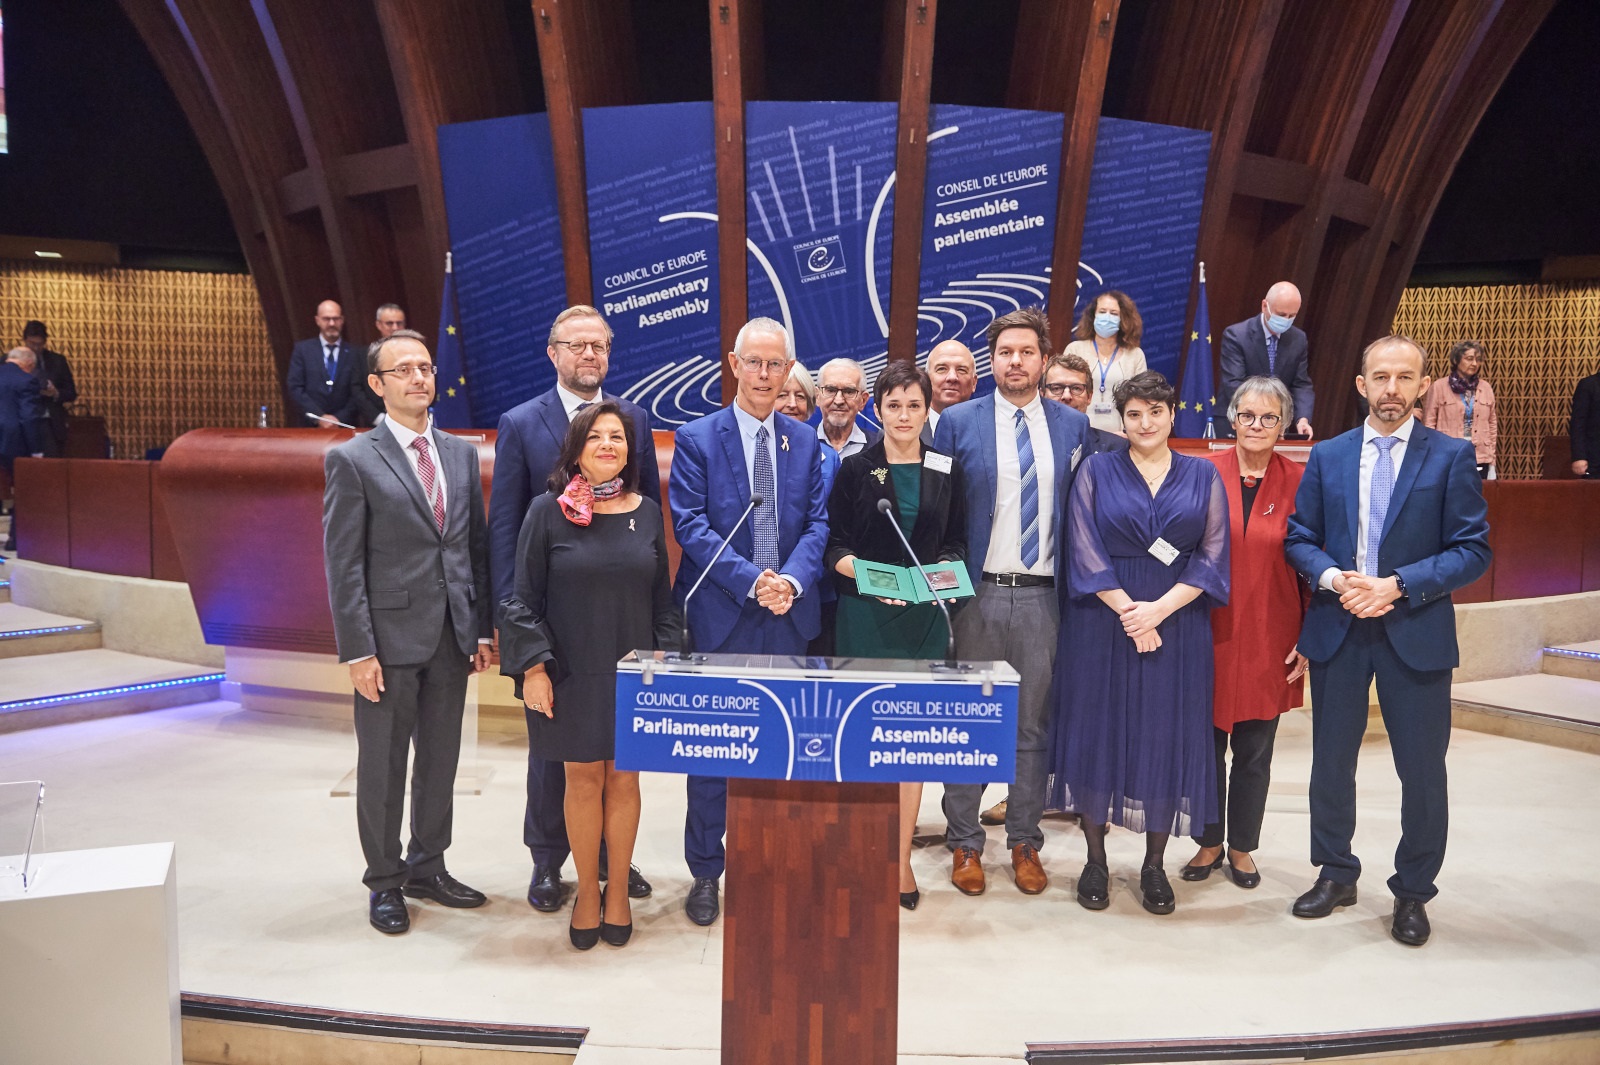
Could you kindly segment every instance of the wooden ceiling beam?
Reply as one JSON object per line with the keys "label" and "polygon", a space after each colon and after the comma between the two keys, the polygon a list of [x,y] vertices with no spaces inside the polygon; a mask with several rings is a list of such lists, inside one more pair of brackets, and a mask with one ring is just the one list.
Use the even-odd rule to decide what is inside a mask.
{"label": "wooden ceiling beam", "polygon": [[[764,79],[764,58],[761,35],[761,0],[709,0],[718,228],[719,294],[721,351],[731,351],[736,337],[748,317],[748,299],[745,132],[745,103],[760,94]],[[724,404],[732,401],[735,383],[730,365],[725,357],[721,361],[722,397]]]}
{"label": "wooden ceiling beam", "polygon": [[932,72],[937,0],[887,0],[891,4],[903,4],[903,25],[896,142],[895,196],[891,260],[888,357],[891,361],[915,361],[917,356],[918,306],[920,298],[920,273]]}

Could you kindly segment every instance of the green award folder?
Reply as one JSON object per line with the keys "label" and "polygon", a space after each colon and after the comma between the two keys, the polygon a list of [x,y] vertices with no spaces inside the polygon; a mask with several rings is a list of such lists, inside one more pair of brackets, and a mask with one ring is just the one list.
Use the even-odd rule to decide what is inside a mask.
{"label": "green award folder", "polygon": [[933,585],[932,589],[918,570],[857,559],[855,563],[857,589],[863,595],[915,603],[931,603],[937,598],[949,600],[971,597],[974,593],[965,564],[944,562],[925,567]]}

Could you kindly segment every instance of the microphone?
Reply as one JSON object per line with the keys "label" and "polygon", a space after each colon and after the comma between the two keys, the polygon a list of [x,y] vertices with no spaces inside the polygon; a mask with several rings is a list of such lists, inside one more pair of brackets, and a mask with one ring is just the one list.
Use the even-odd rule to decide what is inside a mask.
{"label": "microphone", "polygon": [[[311,421],[320,423],[320,419],[325,416],[311,413],[307,413],[303,416]],[[333,418],[336,425],[341,428],[355,430],[357,427]]]}
{"label": "microphone", "polygon": [[932,663],[930,667],[936,670],[960,671],[964,668],[956,662],[956,645],[951,615],[942,595],[933,586],[931,578],[909,543],[892,512],[892,503],[886,498],[880,498],[877,504],[878,511],[886,517],[908,554],[926,582],[946,620],[947,628],[946,659],[944,663]]}
{"label": "microphone", "polygon": [[667,661],[680,662],[704,661],[706,657],[693,655],[688,610],[691,601],[709,575],[710,571],[754,509],[766,502],[762,496],[753,495],[744,511],[725,537],[712,557],[685,597],[683,607],[683,622],[681,634],[681,648],[679,652],[665,656]]}

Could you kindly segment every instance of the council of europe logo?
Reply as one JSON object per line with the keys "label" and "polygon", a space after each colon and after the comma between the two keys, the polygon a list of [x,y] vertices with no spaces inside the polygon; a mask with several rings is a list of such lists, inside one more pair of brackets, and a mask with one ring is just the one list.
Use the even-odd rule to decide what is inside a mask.
{"label": "council of europe logo", "polygon": [[801,282],[806,283],[842,275],[847,272],[840,236],[829,236],[804,241],[793,246]]}

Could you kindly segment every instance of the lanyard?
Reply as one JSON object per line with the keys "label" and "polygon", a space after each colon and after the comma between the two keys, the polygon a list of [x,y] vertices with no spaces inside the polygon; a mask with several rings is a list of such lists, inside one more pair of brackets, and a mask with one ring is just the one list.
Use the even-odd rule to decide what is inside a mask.
{"label": "lanyard", "polygon": [[1465,413],[1463,437],[1470,439],[1471,436],[1475,402],[1475,394],[1463,394],[1462,399]]}
{"label": "lanyard", "polygon": [[1106,362],[1101,361],[1097,342],[1095,342],[1096,364],[1099,371],[1099,393],[1103,396],[1106,391],[1107,378],[1110,370],[1114,365],[1119,355],[1119,350],[1114,344],[1113,353],[1110,360]]}

